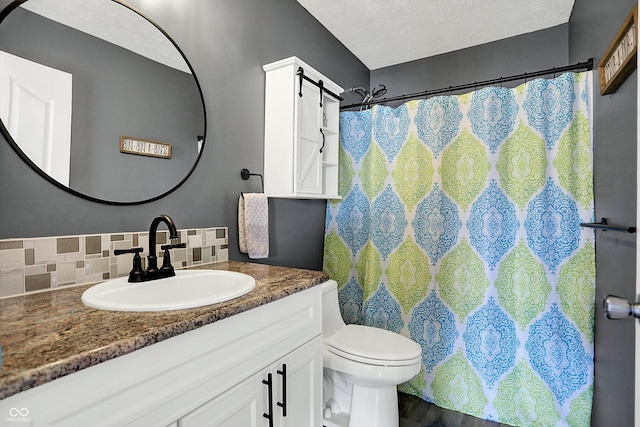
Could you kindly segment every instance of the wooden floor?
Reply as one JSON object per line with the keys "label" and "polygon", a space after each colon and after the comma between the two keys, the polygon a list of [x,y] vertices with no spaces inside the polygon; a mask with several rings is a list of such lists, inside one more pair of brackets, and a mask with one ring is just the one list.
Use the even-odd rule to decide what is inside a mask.
{"label": "wooden floor", "polygon": [[433,404],[431,404],[415,396],[403,393],[398,393],[398,399],[400,420],[399,427],[508,427],[508,425],[479,419],[465,414],[441,408]]}

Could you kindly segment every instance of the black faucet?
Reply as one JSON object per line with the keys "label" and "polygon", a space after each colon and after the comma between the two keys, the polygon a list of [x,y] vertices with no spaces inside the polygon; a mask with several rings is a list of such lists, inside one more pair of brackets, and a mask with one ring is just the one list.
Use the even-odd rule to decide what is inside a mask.
{"label": "black faucet", "polygon": [[161,215],[153,219],[150,227],[149,236],[149,252],[146,272],[142,269],[141,260],[139,255],[143,248],[136,248],[120,250],[114,250],[114,255],[119,255],[125,253],[134,253],[133,268],[129,276],[129,282],[142,282],[169,277],[175,276],[174,268],[171,264],[170,254],[169,250],[173,248],[182,248],[187,247],[185,243],[163,245],[160,249],[164,250],[162,267],[157,268],[156,241],[157,229],[161,221],[167,225],[170,235],[170,240],[179,239],[176,227],[172,219],[167,215]]}
{"label": "black faucet", "polygon": [[170,262],[169,249],[187,246],[183,243],[174,245],[172,244],[161,246],[164,251],[163,260],[163,266],[159,269],[157,265],[156,246],[157,229],[161,221],[164,222],[167,226],[169,230],[170,240],[179,239],[176,227],[172,219],[167,215],[161,215],[155,218],[154,218],[151,224],[149,234],[149,251],[147,267],[145,274],[145,281],[168,277],[175,276],[175,272],[173,267]]}

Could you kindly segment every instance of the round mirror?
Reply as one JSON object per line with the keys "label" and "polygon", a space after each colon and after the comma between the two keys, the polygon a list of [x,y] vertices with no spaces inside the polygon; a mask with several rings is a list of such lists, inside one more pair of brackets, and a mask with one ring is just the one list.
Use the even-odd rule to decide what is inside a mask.
{"label": "round mirror", "polygon": [[197,78],[181,51],[162,29],[129,6],[114,0],[17,0],[0,12],[0,129],[7,140],[24,160],[40,174],[58,186],[87,199],[110,204],[138,204],[155,200],[173,191],[187,179],[195,167],[203,149],[206,125],[203,97]]}

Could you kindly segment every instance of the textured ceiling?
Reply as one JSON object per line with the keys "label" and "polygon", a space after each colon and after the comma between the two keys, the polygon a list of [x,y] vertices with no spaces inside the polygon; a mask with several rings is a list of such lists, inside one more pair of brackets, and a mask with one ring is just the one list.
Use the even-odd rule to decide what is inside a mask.
{"label": "textured ceiling", "polygon": [[138,54],[174,68],[190,73],[189,69],[181,55],[163,33],[139,15],[115,2],[102,0],[29,0],[21,6],[26,9],[70,27],[74,28],[132,51]]}
{"label": "textured ceiling", "polygon": [[[296,0],[307,10],[371,70],[432,56],[551,27],[568,22],[575,0]],[[141,17],[114,2],[102,0],[30,0],[21,6],[44,16],[121,46],[164,64],[189,72],[183,58],[163,34]]]}
{"label": "textured ceiling", "polygon": [[568,22],[575,0],[296,0],[307,10],[371,70],[432,56],[547,28]]}

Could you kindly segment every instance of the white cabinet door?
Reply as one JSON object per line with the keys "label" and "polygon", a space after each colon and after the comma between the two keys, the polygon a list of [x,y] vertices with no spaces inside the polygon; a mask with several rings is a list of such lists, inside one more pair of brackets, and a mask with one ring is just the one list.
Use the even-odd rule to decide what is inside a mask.
{"label": "white cabinet door", "polygon": [[321,337],[318,336],[259,372],[193,411],[178,421],[178,427],[268,427],[272,426],[285,427],[321,427],[322,361],[321,357],[322,345]]}
{"label": "white cabinet door", "polygon": [[298,135],[296,139],[296,147],[295,156],[296,160],[295,179],[295,191],[301,193],[322,194],[322,156],[320,151],[322,147],[321,119],[320,96],[319,88],[305,80],[302,83],[302,97],[298,97]]}
{"label": "white cabinet door", "polygon": [[178,427],[259,427],[267,425],[268,421],[262,416],[265,412],[265,385],[261,384],[262,379],[267,377],[266,371],[261,371],[182,418],[178,422]]}
{"label": "white cabinet door", "polygon": [[275,425],[282,426],[297,427],[301,426],[320,427],[322,420],[321,412],[322,388],[322,344],[321,337],[318,337],[283,358],[274,366],[273,371],[276,375],[274,405],[277,416]]}

